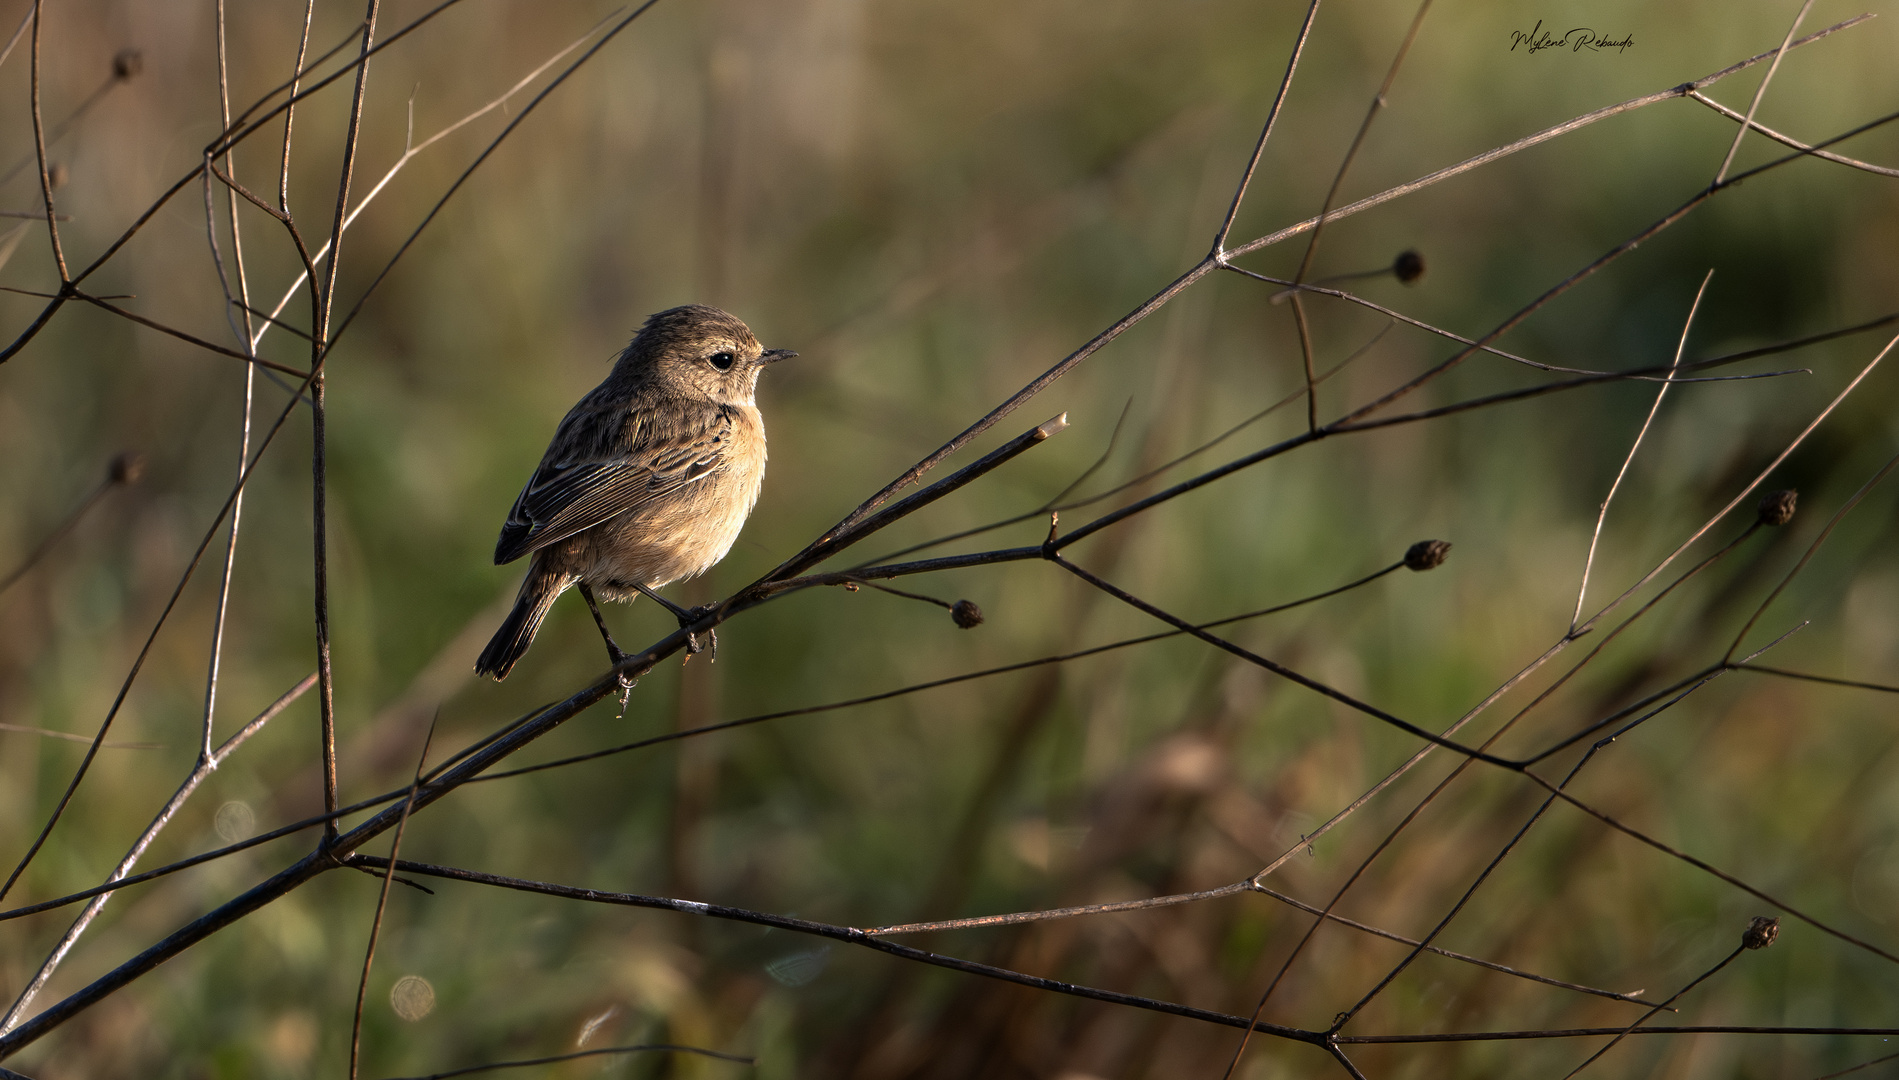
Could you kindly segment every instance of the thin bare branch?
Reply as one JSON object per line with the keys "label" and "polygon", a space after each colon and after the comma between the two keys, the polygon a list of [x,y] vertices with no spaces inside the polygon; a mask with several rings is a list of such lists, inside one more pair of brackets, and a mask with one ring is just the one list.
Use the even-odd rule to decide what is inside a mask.
{"label": "thin bare branch", "polygon": [[1201,891],[1139,899],[966,918],[862,928],[863,933],[875,936],[891,936],[965,929],[982,929],[1040,922],[1092,915],[1157,909],[1255,891],[1250,879]]}
{"label": "thin bare branch", "polygon": [[27,10],[3,49],[0,49],[0,65],[3,65],[30,26],[37,11],[37,6]]}
{"label": "thin bare branch", "polygon": [[[92,737],[26,725],[7,723],[0,723],[0,731],[35,735],[58,740],[86,744],[93,742]],[[102,744],[102,749],[162,749],[164,743],[108,741]]]}
{"label": "thin bare branch", "polygon": [[143,470],[143,461],[138,455],[127,453],[115,457],[101,481],[5,578],[0,578],[0,595],[4,593],[27,574],[66,538],[90,510],[94,508],[106,494],[115,488],[136,482]]}
{"label": "thin bare branch", "polygon": [[[806,707],[755,715],[698,727],[679,730],[600,750],[476,777],[474,783],[513,777],[626,753],[677,740],[787,718],[828,712],[877,702],[975,680],[1093,656],[1120,649],[1181,636],[1186,630],[1171,630],[1122,640],[1067,653],[1038,658],[913,684],[880,693]],[[1346,584],[1293,601],[1200,624],[1199,629],[1213,628],[1282,612],[1322,600],[1373,582],[1406,565],[1401,561]],[[1037,549],[1023,549],[1038,554]]]}
{"label": "thin bare branch", "polygon": [[[849,527],[835,528],[737,595],[742,598],[752,594],[764,595],[783,590],[802,580],[790,576],[823,562],[865,538],[972,482],[1067,428],[1067,416],[1065,412],[1018,436],[981,459],[873,516],[863,517]],[[863,576],[887,576],[888,567],[867,568]]]}
{"label": "thin bare branch", "polygon": [[1664,381],[1617,474],[1600,506],[1584,566],[1575,606],[1570,624],[1570,633],[1574,632],[1581,613],[1603,526],[1610,506],[1660,408],[1662,402],[1672,383],[1672,376],[1680,365],[1690,329],[1713,272],[1710,268],[1697,292],[1685,321],[1670,368],[1670,380]]}
{"label": "thin bare branch", "polygon": [[[284,106],[284,125],[280,163],[278,211],[287,218],[289,214],[289,176],[295,109],[300,81],[304,73],[311,33],[315,0],[306,0],[306,7],[293,74],[287,86],[289,97]],[[224,127],[228,132],[230,124],[227,118]]]}
{"label": "thin bare branch", "polygon": [[[344,218],[343,231],[347,231],[370,204],[409,163],[419,153],[483,116],[505,106],[508,100],[599,31],[609,20],[603,19],[580,37],[524,76],[500,95],[419,143],[406,143],[404,152]],[[266,318],[273,324],[292,300],[298,290],[312,278],[311,267],[324,261],[331,251],[327,242],[313,254],[305,257],[306,269],[286,289],[283,295]],[[258,328],[252,344],[254,349],[268,330],[268,326]],[[286,114],[286,170],[288,158],[288,114]],[[261,206],[266,206],[247,192],[241,192]],[[287,209],[287,186],[281,199]],[[296,332],[307,340],[310,336]]]}
{"label": "thin bare branch", "polygon": [[[294,686],[213,751],[200,759],[187,778],[121,860],[106,882],[107,887],[119,883],[128,876],[144,853],[206,778],[235,750],[294,702],[315,683],[314,673]],[[111,890],[97,893],[64,935],[0,1021],[0,1033],[16,1027],[33,1000],[43,988],[112,895]]]}
{"label": "thin bare branch", "polygon": [[1755,115],[1799,26],[1812,7],[1813,0],[1804,0],[1780,47],[1774,51],[1773,59],[1756,90],[1745,118],[1738,129],[1711,184],[1719,185],[1726,177],[1742,142],[1753,123]]}
{"label": "thin bare branch", "polygon": [[1723,959],[1687,983],[1664,1003],[1652,1008],[1634,1023],[1615,1035],[1609,1042],[1565,1075],[1564,1080],[1570,1080],[1617,1045],[1636,1028],[1650,1019],[1656,1014],[1680,999],[1695,987],[1715,975],[1748,950],[1744,944],[1737,947]]}
{"label": "thin bare branch", "polygon": [[1629,1035],[1751,1034],[1857,1036],[1899,1035],[1899,1029],[1810,1026],[1665,1025],[1652,1027],[1622,1028],[1612,1027],[1475,1032],[1353,1036],[1340,1034],[1331,1041],[1341,1044],[1407,1044],[1506,1041],[1613,1036],[1626,1031]]}
{"label": "thin bare branch", "polygon": [[334,335],[318,334],[319,339],[329,339],[331,344],[349,327],[382,282],[454,195],[501,144],[551,94],[634,21],[655,5],[659,0],[647,0],[607,30],[596,43],[553,79],[522,108],[449,187],[395,252],[338,325]]}
{"label": "thin bare branch", "polygon": [[[75,284],[82,282],[107,263],[165,207],[173,197],[197,180],[204,165],[201,161],[145,209],[124,232],[71,281]],[[220,156],[225,148],[240,143],[299,102],[325,89],[357,68],[368,56],[360,56],[339,70],[325,77],[238,131],[225,133],[204,148],[206,155]],[[369,50],[371,56],[401,40],[463,0],[445,0],[426,12]],[[10,359],[34,337],[51,313],[50,309],[0,354],[0,362]],[[237,120],[243,124],[250,114],[292,83],[288,83],[266,94]],[[319,63],[358,38],[359,30],[353,29],[338,45],[313,63]]]}
{"label": "thin bare branch", "polygon": [[1613,829],[1686,864],[1694,867],[1837,939],[1888,961],[1899,963],[1899,955],[1836,928],[1729,873],[1623,823],[1610,815],[1551,785],[1532,770],[1525,770],[1524,774],[1553,793],[1558,798]]}
{"label": "thin bare branch", "polygon": [[[575,887],[404,860],[394,865],[404,873],[466,882],[586,902],[668,911],[764,926],[821,937],[952,970],[1067,995],[1178,1016],[1228,1027],[1246,1027],[1244,1018],[1167,1001],[1069,983],[925,951],[878,938],[854,928],[716,904]],[[1279,1025],[1255,1023],[1255,1030],[1290,1040],[1316,1044],[1322,1041],[1320,1033]],[[358,856],[354,861],[379,869],[389,861],[373,856]],[[0,1053],[6,1052],[5,1040],[0,1038]]]}
{"label": "thin bare branch", "polygon": [[610,1056],[646,1052],[663,1052],[693,1054],[711,1059],[746,1065],[756,1065],[756,1059],[693,1046],[666,1044],[638,1044],[623,1046],[605,1047],[537,1058],[488,1063],[420,1076],[397,1078],[393,1080],[440,1080],[483,1072],[528,1067],[601,1056]]}
{"label": "thin bare branch", "polygon": [[1386,711],[1359,700],[1326,684],[1209,633],[1186,621],[1142,600],[1050,551],[1046,557],[1057,565],[1111,596],[1216,647],[1425,741],[1451,750],[1463,756],[1512,769],[1518,768],[1516,764],[1464,745],[1429,731]]}
{"label": "thin bare branch", "polygon": [[46,152],[47,141],[41,113],[41,57],[43,0],[33,0],[32,17],[32,36],[30,44],[30,102],[36,154],[52,258],[63,287],[72,281],[68,272],[59,235]]}
{"label": "thin bare branch", "polygon": [[1575,629],[1576,634],[1592,628],[1605,615],[1651,581],[1684,552],[1737,507],[1817,429],[1899,343],[1899,337],[1895,337],[1867,364],[1803,430],[1726,505],[1657,565],[1605,607]]}
{"label": "thin bare branch", "polygon": [[[1289,285],[1287,292],[1292,295],[1306,293],[1340,299],[1377,312],[1394,320],[1462,344],[1476,346],[1478,351],[1542,371],[1642,381],[1666,382],[1731,381],[1737,378],[1758,378],[1766,376],[1758,375],[1699,380],[1668,376],[1671,366],[1613,371],[1565,366],[1535,361],[1438,327],[1347,291],[1325,288],[1315,284],[1301,284],[1229,265],[1227,270],[1259,282]],[[1698,365],[1687,365],[1685,369],[1692,369]]]}
{"label": "thin bare branch", "polygon": [[[1358,213],[1409,194],[1607,118],[1664,101],[1682,97],[1761,62],[1775,58],[1782,50],[1768,50],[1704,77],[1666,90],[1636,98],[1590,112],[1393,188],[1350,204],[1326,215],[1327,220],[1335,220]],[[1314,217],[1228,250],[1226,254],[1229,259],[1252,253],[1318,227],[1320,218]],[[1873,18],[1870,12],[1844,21],[1789,44],[1788,50],[1804,46]]]}
{"label": "thin bare branch", "polygon": [[[1172,459],[1095,495],[1067,502],[1060,501],[1068,492],[1030,511],[981,526],[922,542],[876,558],[859,566],[873,566],[911,553],[1045,516],[1052,511],[1058,513],[1094,505],[1124,491],[1147,482],[1208,451],[1305,396],[1304,387],[1295,390],[1219,434]],[[1319,376],[1317,381],[1322,384],[1370,351],[1389,331],[1393,324],[1387,323],[1362,346]],[[1081,484],[1079,479],[1070,489]]]}
{"label": "thin bare branch", "polygon": [[407,799],[403,803],[401,816],[397,822],[363,961],[353,1016],[350,1044],[348,1080],[356,1080],[360,1063],[362,1025],[370,975],[391,888],[396,876],[395,868],[403,835],[422,781],[422,774],[440,713],[439,708],[425,736],[416,764]]}
{"label": "thin bare branch", "polygon": [[101,298],[95,297],[75,289],[71,292],[71,296],[133,322],[187,342],[206,350],[299,378],[305,378],[309,372],[259,357],[250,356],[236,350],[221,346],[112,304]]}
{"label": "thin bare branch", "polygon": [[[312,816],[231,844],[169,863],[140,874],[127,876],[119,881],[32,904],[0,911],[0,922],[17,919],[66,906],[108,892],[120,891],[128,887],[171,875],[210,862],[216,861],[346,816],[405,798],[407,789],[403,788],[341,807],[335,813]],[[308,677],[314,686],[314,672]]]}
{"label": "thin bare branch", "polygon": [[[312,330],[312,373],[310,392],[313,416],[312,435],[314,583],[320,741],[325,811],[333,811],[337,805],[338,778],[336,765],[334,697],[329,624],[327,540],[327,453],[324,361],[341,255],[340,246],[359,141],[363,104],[380,0],[367,0],[354,88],[337,187],[336,204],[329,244],[330,256],[325,280],[314,292]],[[334,822],[325,825],[325,842],[336,838]]]}
{"label": "thin bare branch", "polygon": [[1794,566],[1762,601],[1737,634],[1723,658],[1724,663],[1731,662],[1747,635],[1767,609],[1809,562],[1848,513],[1852,511],[1868,493],[1899,465],[1899,454],[1890,459],[1851,496],[1827,523]]}
{"label": "thin bare branch", "polygon": [[1311,0],[1297,35],[1282,78],[1256,144],[1234,192],[1229,208],[1213,241],[1210,257],[1223,262],[1225,255],[1225,243],[1240,209],[1243,200],[1283,106],[1319,8],[1319,0]]}
{"label": "thin bare branch", "polygon": [[1865,689],[1890,693],[1899,693],[1899,686],[1829,677],[1766,666],[1742,663],[1734,665],[1733,670],[1754,672],[1799,680],[1851,688]]}
{"label": "thin bare branch", "polygon": [[[238,289],[233,298],[219,247],[211,184],[212,163],[207,159],[205,182],[207,228],[213,260],[226,298],[225,313],[235,338],[255,360],[255,349],[251,344],[250,294],[243,252],[241,225],[235,197],[227,190],[226,203]],[[227,613],[242,517],[242,493],[232,505],[228,538],[216,604],[201,730],[200,764],[214,762],[213,742],[216,702]],[[215,7],[220,123],[228,128],[230,117],[225,0],[218,0]],[[241,477],[248,461],[253,413],[256,367],[246,364],[237,471]],[[235,152],[228,149],[224,157],[227,174],[236,172]],[[233,306],[243,309],[241,322],[233,315]]]}
{"label": "thin bare branch", "polygon": [[214,518],[186,566],[121,685],[94,740],[42,829],[0,889],[0,898],[4,898],[41,849],[63,815],[77,789],[86,775],[97,752],[150,653],[160,632],[173,611],[228,512],[266,452],[317,374],[313,372],[296,391],[261,440],[249,466],[237,482]]}
{"label": "thin bare branch", "polygon": [[1800,151],[1809,152],[1815,157],[1860,170],[1880,175],[1899,177],[1899,169],[1875,165],[1867,162],[1812,147],[1755,121],[1748,121],[1744,114],[1735,111],[1699,91],[1690,91],[1688,96],[1722,115],[1734,120],[1745,122],[1753,129],[1773,140]]}

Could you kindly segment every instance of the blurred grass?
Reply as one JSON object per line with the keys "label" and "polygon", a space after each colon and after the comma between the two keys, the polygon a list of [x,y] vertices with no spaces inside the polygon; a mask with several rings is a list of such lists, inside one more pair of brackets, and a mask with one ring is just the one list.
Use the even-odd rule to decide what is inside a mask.
{"label": "blurred grass", "polygon": [[[477,683],[467,669],[519,573],[489,565],[497,524],[556,421],[651,310],[715,302],[802,357],[764,382],[773,458],[759,510],[726,563],[675,595],[699,603],[739,587],[1202,256],[1278,80],[1300,12],[1227,2],[871,5],[860,0],[667,2],[553,94],[455,198],[367,306],[329,362],[332,616],[345,799],[402,783],[438,704],[438,746],[457,746],[599,674],[602,650],[580,605],[564,602],[507,684]],[[1197,644],[1178,640],[471,788],[413,821],[405,857],[867,925],[1201,889],[1250,875],[1411,753],[1416,742]],[[1606,387],[1325,443],[1239,474],[1079,546],[1075,559],[1174,612],[1206,619],[1302,596],[1370,572],[1426,536],[1455,541],[1451,562],[1233,631],[1237,641],[1430,727],[1446,725],[1563,632],[1596,509],[1653,394],[1649,384]],[[670,1040],[759,1055],[758,1076],[1217,1077],[1232,1033],[911,967],[775,932],[446,886],[392,895],[366,1019],[367,1075],[395,1075],[615,1043]],[[151,468],[0,602],[0,720],[92,732],[233,476],[240,368],[97,310],[69,307],[0,376],[0,567],[54,527],[120,449],[145,453]],[[1875,942],[1899,934],[1899,835],[1889,697],[1734,673],[1611,747],[1580,783],[1580,797]],[[1863,321],[1894,309],[1899,225],[1888,179],[1807,160],[1748,181],[1553,304],[1499,344],[1552,364],[1619,368],[1666,362],[1702,273],[1716,272],[1687,354],[1699,358]],[[1315,274],[1367,269],[1415,246],[1431,267],[1416,287],[1371,279],[1356,292],[1475,336],[1708,183],[1735,127],[1680,100],[1611,120],[1326,229]],[[870,591],[803,593],[727,624],[717,660],[644,679],[623,721],[604,705],[523,756],[535,762],[705,722],[843,698],[1157,629],[1045,565],[1013,565],[912,580],[914,589],[979,602],[989,621],[962,633],[939,610]],[[1598,106],[1682,83],[1779,43],[1793,10],[1612,3],[1434,10],[1341,195],[1356,199]],[[10,1063],[37,1077],[337,1075],[375,880],[331,874],[189,953]],[[986,438],[984,447],[1066,409],[1072,430],[870,544],[870,555],[1034,508],[1087,467],[1128,420],[1092,491],[1178,455],[1299,386],[1297,337],[1267,287],[1218,274],[1118,340]],[[1760,904],[1558,806],[1502,866],[1440,944],[1562,978],[1664,996],[1726,952]],[[146,66],[49,151],[71,178],[57,195],[70,262],[87,264],[217,132],[211,6],[92,2],[48,7],[43,95],[52,120],[97,88],[118,48],[141,48]],[[1503,751],[1539,747],[1713,657],[1831,512],[1892,452],[1894,377],[1878,373],[1768,483],[1802,491],[1795,526],[1755,538],[1620,641]],[[1879,347],[1858,336],[1747,366],[1813,375],[1678,388],[1608,516],[1590,597],[1605,603],[1730,497]],[[1137,915],[935,936],[928,947],[1058,977],[1245,1014],[1307,923],[1249,895]],[[197,574],[113,730],[166,749],[107,751],[12,901],[95,885],[191,765],[217,575]],[[374,61],[357,192],[400,155],[410,106],[418,140],[482,104],[614,9],[469,1]],[[218,714],[225,732],[311,669],[308,427],[296,414],[247,495]],[[1242,241],[1313,214],[1413,11],[1409,6],[1326,7],[1233,237]],[[1894,490],[1879,489],[1848,519],[1750,640],[1814,620],[1772,656],[1784,667],[1891,683],[1899,654]],[[1541,798],[1523,782],[1474,770],[1431,807],[1350,893],[1341,913],[1405,934],[1425,933]],[[1681,1023],[1882,1024],[1891,969],[1791,921],[1779,941],[1690,998]],[[1628,1023],[1631,1009],[1424,957],[1349,1030],[1395,1032]],[[1810,142],[1884,113],[1893,98],[1891,13],[1787,58],[1758,118]],[[315,810],[314,703],[300,702],[216,773],[143,864],[214,847],[217,807],[243,801],[264,829]],[[39,1001],[47,1005],[304,850],[299,837],[117,897]],[[195,187],[90,282],[143,314],[228,343]],[[1814,1074],[1880,1054],[1871,1039],[1710,1036],[1631,1041],[1597,1068],[1670,1076]],[[446,187],[527,96],[417,156],[346,237],[340,295],[351,304]],[[1328,927],[1275,996],[1268,1020],[1322,1027],[1402,957],[1401,947]],[[1274,887],[1319,904],[1452,765],[1435,759],[1273,878]],[[1354,1050],[1369,1076],[1566,1071],[1594,1048],[1568,1041]],[[0,822],[23,851],[84,750],[0,732]],[[233,102],[245,103],[289,72],[300,6],[275,0],[231,10]],[[299,110],[292,202],[308,237],[330,218],[346,88]],[[1451,355],[1439,341],[1399,328],[1320,393],[1330,416]],[[1622,54],[1510,53],[1524,19],[1635,36]],[[266,217],[244,210],[253,293],[273,304],[298,264]],[[0,955],[6,988],[22,986],[67,922],[57,912],[8,925]],[[1340,360],[1383,326],[1371,312],[1311,301],[1320,366]],[[735,1065],[644,1055],[547,1069],[543,1075],[741,1076]],[[1479,357],[1414,398],[1420,408],[1545,378]],[[0,146],[31,149],[24,44],[0,71]],[[1305,1048],[1254,1040],[1243,1076],[1319,1075],[1337,1067]],[[29,229],[0,283],[41,292],[56,286],[40,231]],[[1301,430],[1296,405],[1202,459],[1214,464]],[[399,1020],[387,994],[405,973],[434,985],[433,1013]],[[267,133],[238,150],[239,178],[266,192],[277,151]],[[654,604],[609,613],[629,645],[671,628]],[[1891,166],[1899,136],[1883,127],[1835,149]],[[1303,237],[1243,260],[1261,273],[1291,275]],[[314,45],[341,40],[358,10],[318,6]],[[0,324],[23,328],[43,301],[0,293]],[[37,206],[31,169],[5,186],[3,210]],[[1760,67],[1710,90],[1745,110]],[[308,348],[273,330],[265,355],[300,367]],[[1032,520],[989,539],[1029,544],[1046,528]],[[1822,0],[1807,30],[1860,12]],[[259,381],[259,416],[274,416],[286,395]],[[1780,153],[1750,137],[1737,170]],[[426,8],[385,4],[385,29]],[[1525,705],[1553,671],[1498,706]]]}

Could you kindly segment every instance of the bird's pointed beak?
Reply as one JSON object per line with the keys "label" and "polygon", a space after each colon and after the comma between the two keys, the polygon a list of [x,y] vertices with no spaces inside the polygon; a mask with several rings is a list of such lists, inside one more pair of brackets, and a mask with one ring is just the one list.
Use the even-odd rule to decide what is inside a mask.
{"label": "bird's pointed beak", "polygon": [[765,351],[759,358],[760,364],[770,364],[795,357],[798,355],[795,351],[778,349]]}

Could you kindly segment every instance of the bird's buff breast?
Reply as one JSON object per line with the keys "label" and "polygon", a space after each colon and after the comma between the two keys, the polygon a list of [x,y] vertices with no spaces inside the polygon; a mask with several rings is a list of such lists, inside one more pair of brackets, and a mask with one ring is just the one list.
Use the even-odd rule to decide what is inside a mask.
{"label": "bird's buff breast", "polygon": [[735,542],[759,495],[766,463],[763,426],[754,407],[741,409],[740,424],[751,427],[749,439],[740,434],[717,469],[667,499],[627,512],[570,539],[569,569],[607,598],[625,601],[638,595],[634,581],[653,587],[700,575],[721,560]]}

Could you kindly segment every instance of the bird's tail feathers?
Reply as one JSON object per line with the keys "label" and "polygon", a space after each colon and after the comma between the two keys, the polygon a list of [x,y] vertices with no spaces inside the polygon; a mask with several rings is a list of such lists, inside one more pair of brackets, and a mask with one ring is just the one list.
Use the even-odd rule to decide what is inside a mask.
{"label": "bird's tail feathers", "polygon": [[524,581],[513,608],[484,649],[475,664],[475,671],[499,681],[505,679],[513,666],[528,650],[541,624],[558,596],[574,583],[570,576],[544,571],[535,566]]}

